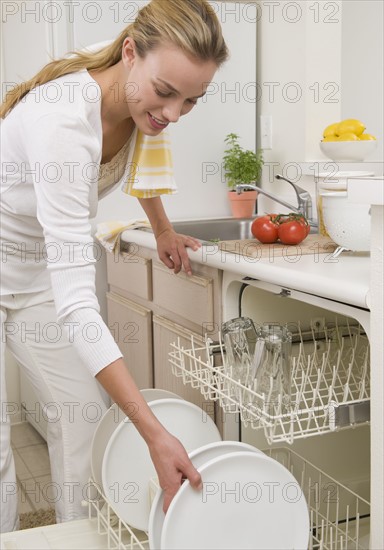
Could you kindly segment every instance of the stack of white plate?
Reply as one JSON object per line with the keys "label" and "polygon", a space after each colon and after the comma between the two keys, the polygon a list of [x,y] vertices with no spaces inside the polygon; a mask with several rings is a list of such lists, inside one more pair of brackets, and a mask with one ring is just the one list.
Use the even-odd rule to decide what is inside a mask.
{"label": "stack of white plate", "polygon": [[254,447],[244,443],[232,441],[222,441],[218,430],[211,418],[198,407],[168,392],[156,393],[163,390],[143,390],[143,394],[153,412],[166,429],[181,441],[188,452],[192,462],[201,474],[204,488],[200,491],[192,488],[188,480],[183,483],[170,505],[165,516],[163,510],[163,491],[159,488],[152,503],[150,497],[151,482],[157,476],[146,445],[131,421],[122,415],[115,405],[109,409],[96,430],[92,447],[92,471],[94,480],[99,483],[110,505],[118,516],[133,528],[148,532],[151,550],[192,549],[288,549],[303,550],[308,547],[309,533],[309,520],[307,504],[297,481],[286,468]]}
{"label": "stack of white plate", "polygon": [[[138,530],[147,531],[151,504],[150,494],[151,490],[151,482],[157,475],[147,445],[135,427],[134,421],[126,417],[122,419],[118,416],[117,426],[115,417],[118,413],[114,405],[103,418],[95,436],[92,448],[92,471],[94,480],[101,485],[104,494],[113,510],[125,523]],[[206,444],[221,441],[221,436],[213,421],[201,408],[174,395],[157,394],[158,399],[153,400],[154,394],[150,395],[146,390],[144,395],[155,416],[168,431],[181,441],[186,450],[190,452]]]}
{"label": "stack of white plate", "polygon": [[189,455],[194,465],[201,474],[203,481],[203,488],[201,492],[194,490],[186,480],[171,503],[166,515],[163,512],[163,490],[158,491],[152,505],[149,522],[149,542],[151,550],[196,550],[251,549],[270,550],[299,549],[303,550],[308,548],[310,524],[307,503],[298,483],[289,471],[280,463],[253,447],[242,442],[222,441],[199,448]]}
{"label": "stack of white plate", "polygon": [[[94,433],[91,449],[91,471],[94,482],[102,489],[102,464],[106,448],[111,437],[117,428],[127,417],[115,403],[106,412],[101,419]],[[154,389],[150,388],[141,390],[142,395],[147,402],[165,398],[183,399],[181,397],[169,391],[158,389]]]}

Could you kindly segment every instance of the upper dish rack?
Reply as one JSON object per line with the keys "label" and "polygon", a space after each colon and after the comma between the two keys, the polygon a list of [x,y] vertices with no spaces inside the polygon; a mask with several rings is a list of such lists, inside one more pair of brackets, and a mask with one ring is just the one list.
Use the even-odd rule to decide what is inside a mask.
{"label": "upper dish rack", "polygon": [[239,413],[243,423],[254,428],[263,428],[268,442],[286,442],[291,443],[296,439],[333,431],[368,421],[370,417],[369,384],[369,346],[368,339],[359,326],[340,327],[336,325],[325,329],[321,334],[301,331],[299,326],[293,340],[291,363],[292,380],[291,401],[289,408],[281,399],[272,403],[268,395],[258,393],[255,383],[247,386],[232,377],[232,367],[226,363],[225,348],[220,338],[217,343],[207,338],[205,347],[196,347],[192,335],[190,349],[185,349],[178,341],[171,344],[172,350],[169,355],[173,373],[178,377],[182,377],[183,382],[199,389],[206,398],[218,401],[224,411],[231,413]]}

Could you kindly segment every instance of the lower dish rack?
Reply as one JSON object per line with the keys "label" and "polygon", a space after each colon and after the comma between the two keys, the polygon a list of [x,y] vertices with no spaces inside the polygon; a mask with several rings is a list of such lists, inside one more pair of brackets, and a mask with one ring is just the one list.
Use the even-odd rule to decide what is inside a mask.
{"label": "lower dish rack", "polygon": [[243,424],[250,425],[255,429],[263,428],[268,443],[283,442],[292,443],[296,439],[333,431],[369,421],[370,417],[369,378],[369,346],[367,337],[359,327],[341,327],[333,326],[331,330],[325,330],[320,340],[313,333],[309,335],[299,331],[295,336],[296,343],[292,346],[291,367],[292,377],[291,400],[289,406],[280,399],[272,403],[267,395],[258,393],[256,385],[245,385],[232,377],[232,367],[226,363],[225,349],[221,339],[217,342],[207,339],[204,347],[196,346],[192,335],[189,349],[182,347],[179,340],[171,344],[172,351],[168,354],[174,376],[182,377],[183,383],[199,389],[206,398],[219,402],[226,413],[239,413]]}
{"label": "lower dish rack", "polygon": [[97,518],[97,530],[100,535],[106,535],[107,550],[149,550],[148,533],[139,531],[131,527],[118,516],[110,505],[101,488],[91,477],[90,477],[88,495],[88,499],[85,504],[88,505],[88,513],[89,519]]}
{"label": "lower dish rack", "polygon": [[[264,452],[285,466],[294,476],[299,483],[307,501],[310,517],[310,525],[309,550],[364,550],[369,548],[369,525],[370,503],[351,490],[328,475],[287,447],[268,449]],[[88,500],[89,519],[96,518],[98,533],[106,536],[107,550],[147,550],[149,546],[147,533],[135,530],[120,519],[114,512],[99,486],[91,478],[92,498]]]}

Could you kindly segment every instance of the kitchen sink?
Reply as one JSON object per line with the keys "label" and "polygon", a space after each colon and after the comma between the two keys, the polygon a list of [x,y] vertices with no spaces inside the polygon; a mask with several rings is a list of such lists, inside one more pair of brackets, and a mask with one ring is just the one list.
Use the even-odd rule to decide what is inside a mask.
{"label": "kitchen sink", "polygon": [[[186,221],[174,221],[172,224],[176,232],[194,237],[204,242],[213,242],[235,240],[252,239],[254,238],[251,232],[251,224],[257,216],[253,218],[236,218],[230,217],[226,218],[204,219],[198,219]],[[316,233],[318,228],[311,227],[311,233]],[[143,229],[150,231],[150,229]]]}
{"label": "kitchen sink", "polygon": [[220,219],[212,219],[184,221],[177,221],[172,223],[175,230],[179,233],[192,236],[202,241],[206,241],[210,242],[217,241],[247,239],[253,238],[251,231],[251,226],[254,218],[249,219],[229,218],[222,218]]}
{"label": "kitchen sink", "polygon": [[[227,217],[229,218],[196,220],[184,221],[179,221],[173,222],[173,226],[176,232],[192,236],[202,241],[209,242],[235,240],[250,239],[254,238],[251,232],[251,225],[255,218],[237,218]],[[311,227],[311,233],[317,233],[317,227]]]}

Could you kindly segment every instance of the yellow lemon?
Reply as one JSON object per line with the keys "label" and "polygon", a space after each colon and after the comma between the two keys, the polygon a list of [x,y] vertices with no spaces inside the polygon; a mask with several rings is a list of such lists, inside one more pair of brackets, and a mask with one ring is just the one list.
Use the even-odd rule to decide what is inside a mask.
{"label": "yellow lemon", "polygon": [[370,134],[361,134],[359,137],[360,140],[376,140],[375,136],[374,136]]}
{"label": "yellow lemon", "polygon": [[323,133],[323,137],[326,138],[337,135],[336,134],[336,130],[339,125],[339,123],[334,123],[326,127]]}
{"label": "yellow lemon", "polygon": [[323,142],[331,142],[338,141],[338,137],[335,135],[329,135],[331,136],[324,137]]}
{"label": "yellow lemon", "polygon": [[337,139],[337,141],[356,141],[360,139],[354,133],[350,132],[346,132],[341,134],[340,134]]}
{"label": "yellow lemon", "polygon": [[336,133],[339,136],[346,133],[352,133],[356,135],[356,136],[360,136],[364,131],[365,129],[365,125],[360,121],[356,119],[345,119],[339,123]]}

